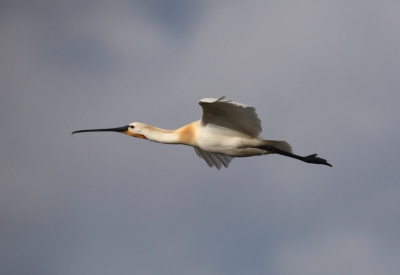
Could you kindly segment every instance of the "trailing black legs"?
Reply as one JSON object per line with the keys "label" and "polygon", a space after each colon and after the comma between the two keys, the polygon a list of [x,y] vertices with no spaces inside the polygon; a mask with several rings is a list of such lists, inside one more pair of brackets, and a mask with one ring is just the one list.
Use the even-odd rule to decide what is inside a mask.
{"label": "trailing black legs", "polygon": [[289,157],[297,159],[303,161],[307,163],[319,164],[326,165],[332,167],[332,165],[330,164],[324,159],[317,157],[317,154],[314,154],[303,157],[304,156],[295,155],[295,154],[284,151],[272,146],[264,145],[265,146],[256,147],[258,148],[269,151],[272,154],[278,154]]}

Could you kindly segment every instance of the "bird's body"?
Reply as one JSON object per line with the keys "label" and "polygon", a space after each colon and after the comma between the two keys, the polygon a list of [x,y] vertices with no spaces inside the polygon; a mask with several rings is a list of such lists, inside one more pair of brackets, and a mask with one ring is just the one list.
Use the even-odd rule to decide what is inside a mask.
{"label": "bird's body", "polygon": [[254,108],[243,104],[225,100],[225,96],[218,99],[207,98],[200,101],[199,103],[203,109],[203,115],[201,120],[196,121],[174,130],[168,130],[159,128],[142,123],[135,122],[123,127],[107,129],[81,130],[72,133],[95,131],[111,131],[120,132],[135,137],[166,144],[181,144],[194,147],[197,155],[205,160],[210,167],[216,166],[219,169],[223,166],[228,167],[230,161],[235,157],[247,157],[272,153],[279,154],[299,159],[306,162],[326,165],[331,166],[326,160],[319,158],[314,155],[303,157],[292,154],[292,150],[289,144],[284,141],[265,140],[260,137],[261,127],[261,122],[257,116]]}
{"label": "bird's body", "polygon": [[220,127],[216,127],[212,124],[204,125],[198,120],[174,130],[167,130],[140,123],[135,123],[134,127],[142,127],[141,133],[150,141],[168,144],[181,144],[199,148],[208,152],[222,154],[234,157],[246,157],[256,155],[262,155],[262,150],[257,149],[258,154],[248,150],[258,146],[266,145],[264,140],[247,136],[239,132],[229,129]]}

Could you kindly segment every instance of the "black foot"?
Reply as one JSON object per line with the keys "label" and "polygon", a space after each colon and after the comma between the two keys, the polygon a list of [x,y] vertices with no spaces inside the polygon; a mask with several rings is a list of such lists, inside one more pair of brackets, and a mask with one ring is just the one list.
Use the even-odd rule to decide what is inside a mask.
{"label": "black foot", "polygon": [[324,159],[317,157],[316,158],[317,154],[313,154],[308,156],[307,156],[302,159],[304,162],[316,164],[321,164],[326,165],[332,167],[332,165],[330,164]]}

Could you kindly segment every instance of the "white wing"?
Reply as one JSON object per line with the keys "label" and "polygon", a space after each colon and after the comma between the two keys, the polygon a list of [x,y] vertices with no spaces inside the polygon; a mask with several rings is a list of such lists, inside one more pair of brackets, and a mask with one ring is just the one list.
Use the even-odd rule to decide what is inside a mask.
{"label": "white wing", "polygon": [[242,133],[251,137],[258,137],[262,130],[261,122],[256,113],[255,108],[239,103],[226,100],[224,96],[218,99],[209,98],[201,99],[199,103],[203,110],[203,114],[201,122],[205,125],[208,124],[213,124],[222,127],[231,129]]}
{"label": "white wing", "polygon": [[230,165],[229,164],[234,157],[232,157],[224,155],[212,153],[205,151],[197,147],[194,147],[195,150],[197,154],[200,158],[204,159],[209,166],[213,168],[214,164],[219,171],[223,164],[226,168]]}

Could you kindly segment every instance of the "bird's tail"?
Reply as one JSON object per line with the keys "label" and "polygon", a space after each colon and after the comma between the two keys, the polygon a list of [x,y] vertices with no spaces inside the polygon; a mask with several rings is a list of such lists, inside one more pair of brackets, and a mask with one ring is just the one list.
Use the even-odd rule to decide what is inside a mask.
{"label": "bird's tail", "polygon": [[285,141],[268,140],[264,140],[266,146],[272,146],[283,151],[287,152],[292,153],[292,149],[290,145],[290,144]]}

